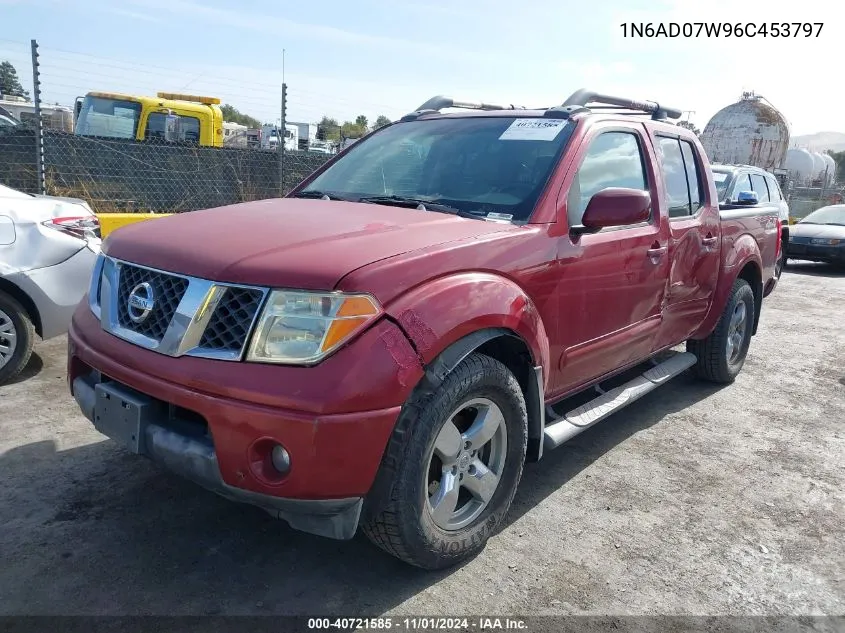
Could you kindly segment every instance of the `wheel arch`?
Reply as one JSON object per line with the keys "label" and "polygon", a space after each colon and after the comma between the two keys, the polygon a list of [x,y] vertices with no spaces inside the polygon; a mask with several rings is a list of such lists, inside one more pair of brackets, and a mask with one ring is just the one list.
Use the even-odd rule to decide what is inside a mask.
{"label": "wheel arch", "polygon": [[496,327],[477,330],[459,339],[448,346],[424,367],[425,374],[417,389],[423,393],[434,392],[450,372],[472,353],[480,353],[496,359],[508,368],[515,376],[521,388],[525,399],[528,418],[528,447],[526,461],[537,461],[542,457],[543,437],[545,422],[543,366],[534,356],[528,343],[517,333],[509,329]]}
{"label": "wheel arch", "polygon": [[16,300],[26,311],[39,337],[41,337],[43,332],[42,327],[41,317],[36,305],[29,296],[14,283],[4,278],[0,278],[0,292],[4,293]]}
{"label": "wheel arch", "polygon": [[752,260],[745,263],[740,270],[736,278],[743,279],[749,283],[754,295],[755,305],[754,320],[752,330],[752,335],[756,335],[760,318],[763,296],[763,292],[762,271],[755,261]]}

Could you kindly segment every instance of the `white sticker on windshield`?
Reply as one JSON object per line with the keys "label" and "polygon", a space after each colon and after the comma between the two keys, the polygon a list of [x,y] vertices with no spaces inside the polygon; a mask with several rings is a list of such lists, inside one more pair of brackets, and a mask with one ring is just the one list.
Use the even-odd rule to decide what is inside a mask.
{"label": "white sticker on windshield", "polygon": [[728,174],[723,172],[713,172],[713,177],[715,182],[722,182],[726,180],[728,176]]}
{"label": "white sticker on windshield", "polygon": [[538,118],[529,118],[525,119],[516,119],[502,134],[498,140],[540,140],[549,141],[554,140],[561,130],[566,125],[567,121],[563,120],[553,120]]}

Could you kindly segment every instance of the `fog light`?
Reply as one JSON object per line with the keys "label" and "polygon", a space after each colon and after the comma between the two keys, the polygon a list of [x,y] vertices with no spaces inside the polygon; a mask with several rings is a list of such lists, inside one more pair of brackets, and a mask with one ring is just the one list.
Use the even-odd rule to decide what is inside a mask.
{"label": "fog light", "polygon": [[282,446],[277,444],[273,448],[271,454],[271,461],[273,466],[279,473],[283,474],[287,473],[290,468],[290,456],[286,449]]}

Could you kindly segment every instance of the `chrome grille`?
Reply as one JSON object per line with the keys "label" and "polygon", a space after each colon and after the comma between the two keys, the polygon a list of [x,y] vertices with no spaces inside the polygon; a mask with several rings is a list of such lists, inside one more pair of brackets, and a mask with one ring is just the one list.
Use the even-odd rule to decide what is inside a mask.
{"label": "chrome grille", "polygon": [[233,351],[242,349],[246,342],[249,331],[257,313],[264,295],[263,291],[251,288],[229,287],[214,312],[204,332],[199,344],[201,348],[210,350]]}
{"label": "chrome grille", "polygon": [[[188,287],[188,280],[182,277],[155,271],[127,264],[122,264],[119,271],[118,300],[118,318],[121,326],[158,341],[162,339]],[[152,285],[155,306],[148,316],[140,323],[136,323],[129,317],[128,302],[130,293],[143,282]]]}
{"label": "chrome grille", "polygon": [[251,331],[269,289],[224,283],[153,269],[101,255],[96,263],[89,295],[90,310],[100,319],[101,327],[112,334],[139,346],[170,356],[191,356],[227,360],[241,360]]}

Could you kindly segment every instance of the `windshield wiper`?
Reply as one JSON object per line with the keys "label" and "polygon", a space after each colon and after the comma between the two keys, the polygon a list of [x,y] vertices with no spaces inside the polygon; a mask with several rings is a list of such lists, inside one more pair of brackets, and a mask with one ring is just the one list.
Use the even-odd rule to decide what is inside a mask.
{"label": "windshield wiper", "polygon": [[837,222],[826,222],[828,223],[824,223],[824,225],[835,226],[845,226],[845,224]]}
{"label": "windshield wiper", "polygon": [[342,201],[351,201],[348,199],[333,193],[315,190],[309,190],[307,191],[301,191],[291,196],[295,198],[314,199],[324,199]]}
{"label": "windshield wiper", "polygon": [[392,196],[369,196],[360,198],[358,202],[398,206],[410,208],[418,208],[422,206],[424,210],[428,210],[456,215],[462,217],[481,219],[487,214],[483,212],[475,212],[462,210],[451,206],[432,202],[422,199],[408,197]]}

